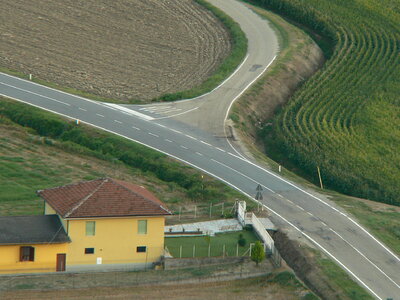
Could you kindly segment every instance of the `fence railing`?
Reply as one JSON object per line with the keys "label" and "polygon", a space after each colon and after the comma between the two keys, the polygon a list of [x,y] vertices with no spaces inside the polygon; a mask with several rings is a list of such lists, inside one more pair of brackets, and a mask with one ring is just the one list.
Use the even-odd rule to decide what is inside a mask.
{"label": "fence railing", "polygon": [[268,249],[269,252],[272,252],[274,248],[274,242],[271,236],[269,235],[261,221],[256,217],[254,213],[247,213],[246,216],[246,222],[252,224],[254,230],[262,240],[264,244]]}

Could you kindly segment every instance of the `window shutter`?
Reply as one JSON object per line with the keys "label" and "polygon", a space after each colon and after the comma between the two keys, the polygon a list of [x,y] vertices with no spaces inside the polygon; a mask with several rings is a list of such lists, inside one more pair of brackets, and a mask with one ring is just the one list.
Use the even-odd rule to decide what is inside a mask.
{"label": "window shutter", "polygon": [[35,249],[34,247],[30,247],[29,250],[29,261],[34,261],[34,257]]}
{"label": "window shutter", "polygon": [[24,249],[25,248],[21,246],[20,249],[20,261],[23,261]]}

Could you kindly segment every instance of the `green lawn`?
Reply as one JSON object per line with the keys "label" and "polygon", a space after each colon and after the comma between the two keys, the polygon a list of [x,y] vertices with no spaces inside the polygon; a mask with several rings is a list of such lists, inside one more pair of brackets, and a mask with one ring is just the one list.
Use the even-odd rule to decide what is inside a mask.
{"label": "green lawn", "polygon": [[[169,237],[165,238],[165,244],[173,257],[180,257],[180,249],[182,246],[182,257],[193,257],[193,250],[195,253],[194,257],[207,257],[210,245],[210,256],[224,256],[223,251],[225,248],[225,256],[236,256],[238,250],[238,255],[244,255],[249,249],[251,243],[253,243],[259,239],[253,231],[247,230],[242,230],[244,231],[225,233],[217,234],[213,237],[204,236],[206,237]],[[246,242],[245,247],[238,246],[238,242],[239,234],[242,234]]]}

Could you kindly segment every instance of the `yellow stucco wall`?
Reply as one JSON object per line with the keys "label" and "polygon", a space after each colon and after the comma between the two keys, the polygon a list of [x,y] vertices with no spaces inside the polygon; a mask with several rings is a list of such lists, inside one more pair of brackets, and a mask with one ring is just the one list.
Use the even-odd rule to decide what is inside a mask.
{"label": "yellow stucco wall", "polygon": [[[43,272],[52,272],[56,271],[56,253],[66,253],[67,249],[67,243],[62,244],[36,245],[16,245],[6,246],[4,245],[0,246],[0,273],[20,273]],[[35,248],[34,261],[26,261],[20,262],[20,246],[31,246]]]}
{"label": "yellow stucco wall", "polygon": [[[104,218],[77,220],[68,219],[68,233],[72,243],[68,244],[67,257],[67,268],[72,265],[91,264],[97,264],[97,258],[101,258],[103,264],[148,263],[158,261],[163,252],[164,246],[164,217],[131,217],[127,218]],[[96,231],[94,236],[86,236],[86,221],[96,221]],[[138,234],[138,220],[147,220],[147,234]],[[143,253],[137,253],[137,246],[147,246],[147,252]],[[94,248],[94,254],[85,254],[85,248]]]}

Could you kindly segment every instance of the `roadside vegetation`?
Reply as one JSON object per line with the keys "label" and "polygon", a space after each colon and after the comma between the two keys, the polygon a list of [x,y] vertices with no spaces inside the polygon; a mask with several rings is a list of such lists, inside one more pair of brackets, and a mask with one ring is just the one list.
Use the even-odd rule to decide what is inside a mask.
{"label": "roadside vegetation", "polygon": [[400,187],[399,183],[400,173],[400,104],[398,96],[400,75],[399,39],[400,35],[400,14],[393,1],[364,0],[353,2],[311,0],[306,3],[302,1],[274,0],[253,0],[252,2],[274,11],[306,27],[317,35],[322,35],[332,41],[332,54],[322,69],[302,85],[286,105],[273,120],[264,120],[264,125],[259,133],[265,144],[267,153],[280,163],[299,169],[311,179],[315,179],[317,167],[321,168],[322,178],[325,185],[343,193],[395,205],[400,205]]}
{"label": "roadside vegetation", "polygon": [[[2,207],[1,214],[42,213],[42,207],[35,194],[36,190],[64,184],[68,184],[75,180],[85,180],[108,176],[122,177],[125,172],[130,179],[136,178],[141,181],[147,182],[149,189],[161,195],[161,199],[173,210],[186,203],[206,202],[210,203],[228,202],[233,203],[236,199],[247,200],[244,196],[222,183],[197,171],[153,150],[130,141],[88,126],[78,125],[51,113],[4,98],[0,98],[0,124],[4,129],[4,134],[0,135],[0,168],[1,188],[0,203],[8,207]],[[101,160],[110,168],[91,169],[91,163],[82,162],[83,166],[70,165],[69,161],[73,155],[97,160],[96,166],[102,165]],[[65,159],[58,162],[53,159],[57,155],[62,156],[71,153],[69,160]],[[21,137],[24,142],[14,144],[13,135],[6,132],[14,132],[16,137]],[[37,149],[36,145],[41,145],[47,152]],[[17,204],[25,204],[26,211]],[[255,205],[249,202],[250,208]],[[157,191],[159,185],[163,188]],[[74,171],[74,166],[79,168]]]}

